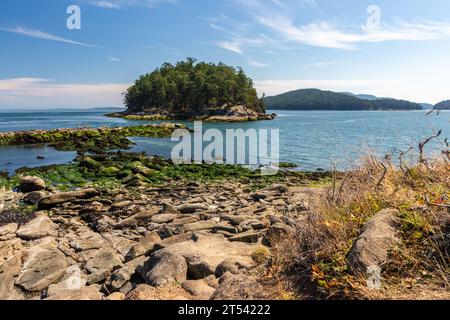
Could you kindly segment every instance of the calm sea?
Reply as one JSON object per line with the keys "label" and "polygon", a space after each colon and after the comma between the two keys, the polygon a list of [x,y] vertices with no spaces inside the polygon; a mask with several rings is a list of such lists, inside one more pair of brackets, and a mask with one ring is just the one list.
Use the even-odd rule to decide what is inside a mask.
{"label": "calm sea", "polygon": [[[430,154],[435,154],[445,147],[444,138],[450,136],[450,112],[441,112],[440,116],[432,115],[426,116],[424,111],[401,112],[309,111],[277,111],[278,116],[277,120],[232,124],[234,123],[204,124],[203,129],[216,128],[221,130],[241,128],[245,130],[249,128],[264,129],[280,129],[280,161],[295,162],[301,170],[329,169],[334,165],[342,169],[348,168],[358,164],[361,159],[370,152],[381,156],[392,152],[395,158],[399,151],[413,147],[417,150],[418,143],[440,129],[444,130],[440,138],[426,146]],[[0,111],[0,131],[6,131],[78,127],[121,126],[142,124],[142,121],[130,121],[122,119],[105,117],[104,114],[114,110],[99,110],[21,111]],[[72,152],[59,152],[48,146],[40,146],[0,146],[0,171],[12,172],[18,168],[26,166],[30,167],[71,162],[76,154]],[[167,139],[131,138],[135,142],[134,151],[143,151],[150,155],[169,156],[174,143]]]}

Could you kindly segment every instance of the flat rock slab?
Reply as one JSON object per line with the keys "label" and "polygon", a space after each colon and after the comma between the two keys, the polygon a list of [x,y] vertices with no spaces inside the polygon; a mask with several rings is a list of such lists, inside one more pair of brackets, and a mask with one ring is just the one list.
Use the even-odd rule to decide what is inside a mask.
{"label": "flat rock slab", "polygon": [[16,223],[12,223],[0,227],[0,241],[3,241],[10,240],[16,236],[15,234],[18,228],[18,226]]}
{"label": "flat rock slab", "polygon": [[70,192],[66,192],[53,194],[41,200],[38,205],[39,210],[47,210],[65,203],[75,201],[81,199],[89,199],[100,195],[100,192],[95,189],[91,188],[87,189],[78,190]]}
{"label": "flat rock slab", "polygon": [[101,300],[102,296],[99,290],[98,286],[93,285],[93,286],[84,287],[78,290],[71,290],[57,294],[54,295],[44,300],[57,300],[78,301]]}
{"label": "flat rock slab", "polygon": [[347,264],[350,270],[354,273],[361,273],[365,274],[370,268],[380,268],[382,264],[386,263],[388,259],[389,250],[401,242],[397,234],[396,224],[398,223],[397,218],[399,211],[394,209],[385,209],[378,213],[364,225],[359,237],[355,241],[347,257]]}
{"label": "flat rock slab", "polygon": [[100,282],[105,279],[114,271],[122,267],[122,263],[118,255],[115,250],[109,247],[105,247],[98,251],[93,258],[92,258],[86,263],[85,268],[90,274],[88,275],[87,284],[89,285]]}
{"label": "flat rock slab", "polygon": [[260,246],[241,242],[229,242],[223,235],[217,234],[201,234],[195,233],[190,240],[174,244],[164,249],[169,252],[183,256],[186,260],[188,267],[189,275],[191,279],[201,279],[214,274],[217,266],[223,261],[231,257],[240,258],[250,258],[255,249]]}
{"label": "flat rock slab", "polygon": [[66,274],[67,264],[65,257],[59,250],[51,246],[41,245],[35,246],[26,250],[26,259],[23,265],[22,270],[16,282],[17,285],[28,291],[33,292],[45,290],[50,285],[57,282]]}
{"label": "flat rock slab", "polygon": [[33,240],[43,238],[49,236],[57,236],[57,232],[58,226],[50,219],[46,213],[43,213],[38,215],[35,219],[20,227],[17,231],[17,236],[25,240]]}

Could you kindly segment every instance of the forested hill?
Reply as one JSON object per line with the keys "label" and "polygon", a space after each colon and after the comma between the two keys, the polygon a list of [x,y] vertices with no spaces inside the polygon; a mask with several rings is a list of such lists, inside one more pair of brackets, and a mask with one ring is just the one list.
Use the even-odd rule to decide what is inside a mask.
{"label": "forested hill", "polygon": [[450,100],[445,100],[447,101],[443,101],[439,103],[434,106],[434,109],[439,110],[450,110]]}
{"label": "forested hill", "polygon": [[338,93],[330,91],[324,91],[317,89],[300,89],[264,99],[266,109],[271,110],[341,110],[345,111],[360,110],[421,110],[422,106],[408,101],[391,99],[366,100],[344,93]]}
{"label": "forested hill", "polygon": [[241,68],[235,68],[222,63],[216,64],[200,62],[188,57],[187,60],[179,62],[174,65],[167,63],[150,73],[143,75],[126,91],[124,101],[129,113],[163,113],[176,115],[181,114],[203,114],[212,109],[220,108],[225,105],[234,106],[243,106],[252,111],[259,113],[265,112],[262,100],[258,97],[252,81]]}

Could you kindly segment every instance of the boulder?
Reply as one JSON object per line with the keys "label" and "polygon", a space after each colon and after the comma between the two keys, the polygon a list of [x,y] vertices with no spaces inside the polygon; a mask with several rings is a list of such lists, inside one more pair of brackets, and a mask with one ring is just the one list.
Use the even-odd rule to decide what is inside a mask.
{"label": "boulder", "polygon": [[156,232],[153,231],[146,234],[143,239],[142,239],[129,250],[125,257],[127,261],[129,261],[135,259],[140,256],[149,254],[154,249],[155,245],[161,241],[161,239]]}
{"label": "boulder", "polygon": [[125,300],[125,295],[123,293],[119,292],[114,292],[104,299],[104,300],[111,301],[120,301]]}
{"label": "boulder", "polygon": [[203,280],[188,280],[182,283],[182,288],[186,290],[188,292],[195,298],[201,300],[209,300],[212,295],[215,291],[215,289],[211,287]]}
{"label": "boulder", "polygon": [[30,192],[24,195],[23,200],[25,203],[29,204],[34,205],[38,204],[40,200],[46,197],[48,193],[44,191],[32,191],[34,192]]}
{"label": "boulder", "polygon": [[42,190],[46,188],[46,184],[44,180],[42,178],[31,176],[26,176],[21,178],[18,189],[22,192],[25,193]]}
{"label": "boulder", "polygon": [[128,262],[121,268],[113,272],[105,281],[104,285],[108,292],[114,292],[120,290],[131,278],[138,268],[142,268],[148,259],[147,257],[142,256],[138,258]]}
{"label": "boulder", "polygon": [[186,291],[178,286],[167,286],[163,288],[157,288],[144,284],[140,284],[134,289],[126,295],[125,299],[128,300],[166,300],[164,301],[171,300],[186,300],[189,295]]}
{"label": "boulder", "polygon": [[104,247],[96,253],[94,257],[87,261],[85,268],[89,273],[87,280],[88,285],[94,284],[100,282],[105,279],[114,271],[122,267],[122,263],[120,259],[115,250],[109,247]]}
{"label": "boulder", "polygon": [[26,259],[23,264],[22,270],[15,283],[17,285],[28,291],[32,292],[41,291],[47,288],[52,284],[58,282],[66,274],[67,264],[64,254],[54,247],[54,244],[50,243],[44,243],[46,244],[37,245],[26,250]]}
{"label": "boulder", "polygon": [[231,257],[222,261],[216,268],[215,273],[215,277],[219,278],[225,274],[227,272],[229,272],[233,274],[237,274],[242,270],[248,270],[254,267],[255,265],[250,257],[238,258]]}
{"label": "boulder", "polygon": [[183,256],[186,260],[188,266],[189,276],[192,280],[202,279],[210,275],[213,275],[218,265],[224,260],[231,257],[240,258],[250,258],[252,253],[258,245],[254,245],[241,242],[229,242],[223,235],[217,234],[193,234],[192,238],[187,241],[177,243],[167,247],[162,250],[175,254]]}
{"label": "boulder", "polygon": [[65,275],[59,283],[50,285],[47,290],[47,297],[51,297],[72,291],[77,291],[83,288],[86,284],[86,280],[84,275],[82,275],[81,271],[78,265],[73,265],[68,267]]}
{"label": "boulder", "polygon": [[42,212],[43,213],[38,214],[36,218],[24,225],[19,228],[16,233],[19,238],[26,240],[33,240],[43,238],[49,236],[57,236],[57,232],[58,226],[50,219],[46,213]]}
{"label": "boulder", "polygon": [[352,247],[347,256],[347,265],[350,271],[356,274],[366,274],[369,269],[379,268],[388,261],[388,257],[389,251],[396,245],[401,243],[396,226],[398,224],[397,215],[399,214],[398,210],[392,209],[385,209],[378,213],[364,225],[359,236],[354,242]]}
{"label": "boulder", "polygon": [[53,194],[40,200],[38,206],[39,210],[43,210],[50,209],[65,203],[74,201],[82,199],[89,199],[100,195],[100,192],[95,189],[91,188],[87,189],[83,189],[70,192],[66,192],[58,193]]}
{"label": "boulder", "polygon": [[164,249],[154,252],[142,268],[138,268],[139,273],[149,285],[156,287],[161,287],[173,283],[186,281],[187,275],[187,263],[182,255],[170,252]]}
{"label": "boulder", "polygon": [[265,290],[261,286],[258,282],[256,278],[247,276],[242,274],[237,275],[230,275],[221,281],[219,285],[213,294],[211,298],[213,300],[266,300],[267,298]]}
{"label": "boulder", "polygon": [[186,214],[190,214],[194,213],[198,211],[207,211],[209,208],[209,206],[204,204],[196,204],[192,203],[194,204],[187,204],[181,205],[175,208],[181,213]]}

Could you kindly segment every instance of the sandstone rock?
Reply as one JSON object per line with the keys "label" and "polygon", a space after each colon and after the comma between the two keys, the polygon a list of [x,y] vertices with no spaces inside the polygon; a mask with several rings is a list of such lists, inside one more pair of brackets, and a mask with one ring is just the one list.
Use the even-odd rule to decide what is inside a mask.
{"label": "sandstone rock", "polygon": [[238,229],[234,226],[231,225],[227,222],[223,222],[216,224],[214,227],[214,229],[220,231],[224,231],[228,232],[232,234],[236,234],[238,233]]}
{"label": "sandstone rock", "polygon": [[256,201],[263,199],[266,199],[272,197],[279,196],[285,194],[289,192],[289,188],[285,185],[281,184],[276,184],[254,193],[251,197]]}
{"label": "sandstone rock", "polygon": [[60,283],[49,285],[47,292],[47,297],[51,297],[54,296],[68,293],[70,291],[78,291],[83,288],[86,284],[86,280],[84,274],[83,276],[80,269],[77,264],[72,266],[68,267],[65,275]]}
{"label": "sandstone rock", "polygon": [[254,267],[255,265],[252,260],[251,258],[247,257],[235,258],[231,257],[224,260],[217,266],[215,272],[215,276],[218,278],[222,277],[226,272],[229,272],[233,274],[237,274],[242,270],[248,270]]}
{"label": "sandstone rock", "polygon": [[154,251],[166,248],[177,243],[183,242],[186,241],[191,240],[193,236],[193,232],[187,232],[185,233],[166,238],[159,242],[154,245]]}
{"label": "sandstone rock", "polygon": [[167,251],[165,249],[154,252],[142,268],[138,268],[139,274],[143,277],[147,284],[158,287],[177,282],[182,282],[186,280],[187,274],[187,266],[184,257],[178,254]]}
{"label": "sandstone rock", "polygon": [[135,275],[137,268],[143,268],[145,263],[149,258],[143,256],[128,262],[121,268],[113,272],[106,280],[104,285],[108,292],[112,292],[117,291],[123,287],[131,278],[134,273]]}
{"label": "sandstone rock", "polygon": [[3,241],[10,240],[16,236],[16,234],[15,234],[18,228],[18,226],[16,223],[12,223],[0,227],[0,241]]}
{"label": "sandstone rock", "polygon": [[101,300],[102,296],[100,292],[99,291],[99,287],[95,285],[90,286],[84,287],[78,290],[71,290],[60,293],[52,296],[46,299],[47,300],[57,300],[76,301]]}
{"label": "sandstone rock", "polygon": [[25,203],[34,205],[39,203],[39,201],[47,196],[47,192],[43,191],[32,191],[34,192],[30,192],[24,195],[23,200]]}
{"label": "sandstone rock", "polygon": [[148,224],[147,223],[151,222],[151,218],[155,215],[159,213],[159,209],[158,207],[154,207],[143,211],[142,211],[117,223],[114,227],[119,229],[122,228],[136,228],[140,226],[145,226]]}
{"label": "sandstone rock", "polygon": [[169,203],[165,202],[163,202],[162,205],[162,213],[174,214],[179,215],[180,213],[174,206]]}
{"label": "sandstone rock", "polygon": [[10,300],[21,299],[21,295],[15,290],[14,284],[16,280],[16,276],[20,275],[21,267],[21,259],[19,254],[18,254],[11,257],[4,262],[0,260],[0,300]]}
{"label": "sandstone rock", "polygon": [[158,214],[151,217],[151,221],[155,223],[163,224],[164,223],[168,223],[178,218],[180,216],[176,214]]}
{"label": "sandstone rock", "polygon": [[240,274],[238,275],[232,275],[221,281],[218,287],[215,291],[211,298],[213,300],[263,300],[267,299],[265,291],[263,290],[261,286],[254,277],[250,277]]}
{"label": "sandstone rock", "polygon": [[186,216],[188,217],[178,218],[176,219],[171,222],[172,225],[185,225],[197,222],[199,221],[199,218],[195,216]]}
{"label": "sandstone rock", "polygon": [[23,248],[22,241],[16,238],[11,240],[5,241],[0,241],[0,264],[5,260],[9,259],[11,257],[17,253],[21,252]]}
{"label": "sandstone rock", "polygon": [[93,258],[86,263],[85,268],[89,273],[87,281],[88,285],[92,284],[97,283],[105,279],[114,271],[122,267],[122,263],[115,250],[109,247],[105,247],[98,251]]}
{"label": "sandstone rock", "polygon": [[23,265],[21,273],[15,283],[17,285],[28,291],[41,291],[45,289],[50,285],[57,282],[66,274],[67,264],[65,257],[60,251],[49,244],[41,244],[26,250],[26,259]]}
{"label": "sandstone rock", "polygon": [[201,221],[188,224],[184,225],[184,228],[186,232],[193,231],[197,231],[204,230],[213,229],[216,224],[216,222],[209,220],[207,221]]}
{"label": "sandstone rock", "polygon": [[188,280],[182,283],[182,288],[184,289],[191,294],[195,298],[202,300],[209,300],[212,295],[215,291],[215,289],[211,287],[203,280]]}
{"label": "sandstone rock", "polygon": [[239,242],[229,242],[224,236],[217,234],[194,234],[190,240],[174,244],[165,248],[164,251],[183,256],[186,260],[188,267],[189,275],[190,279],[202,279],[215,273],[216,267],[224,260],[230,257],[243,258],[249,258],[254,250],[257,246]]}
{"label": "sandstone rock", "polygon": [[370,267],[380,268],[382,264],[387,263],[389,250],[401,242],[397,234],[396,226],[398,222],[397,220],[398,210],[392,209],[386,209],[379,212],[363,226],[362,230],[359,236],[354,242],[352,247],[347,257],[347,264],[349,269],[356,274],[360,273],[365,274]]}
{"label": "sandstone rock", "polygon": [[105,300],[112,301],[120,301],[125,300],[125,295],[123,293],[119,292],[115,292],[109,295],[109,296],[105,298]]}
{"label": "sandstone rock", "polygon": [[176,207],[177,210],[181,213],[191,214],[196,212],[199,211],[205,211],[209,209],[209,206],[202,204],[197,204],[193,203],[191,204],[186,204]]}
{"label": "sandstone rock", "polygon": [[161,239],[157,233],[153,231],[148,233],[147,233],[142,240],[141,240],[131,248],[125,257],[127,261],[129,261],[135,259],[140,256],[145,255],[152,251],[154,249],[155,245],[161,241]]}
{"label": "sandstone rock", "polygon": [[55,223],[53,223],[46,213],[39,213],[36,218],[24,225],[19,228],[16,233],[18,237],[22,239],[29,240],[33,240],[41,238],[48,236],[56,236],[58,227]]}
{"label": "sandstone rock", "polygon": [[169,286],[161,288],[156,288],[145,284],[141,284],[134,289],[126,295],[125,299],[128,300],[185,300],[189,295],[185,290],[177,286]]}
{"label": "sandstone rock", "polygon": [[70,247],[74,249],[77,252],[85,251],[95,249],[101,249],[105,244],[104,239],[97,233],[93,232],[86,228],[78,229],[76,234],[72,233],[66,234],[66,238],[69,242]]}
{"label": "sandstone rock", "polygon": [[237,226],[246,221],[254,218],[254,216],[246,215],[222,215],[220,220],[227,221],[232,225],[235,226]]}
{"label": "sandstone rock", "polygon": [[240,233],[229,238],[228,240],[232,242],[238,242],[256,243],[258,242],[258,238],[261,236],[261,232],[251,230],[241,233]]}
{"label": "sandstone rock", "polygon": [[101,195],[96,189],[90,188],[92,189],[83,189],[75,191],[70,192],[66,192],[53,194],[41,200],[38,205],[39,210],[43,210],[50,209],[65,203],[70,202],[81,199],[89,199]]}
{"label": "sandstone rock", "polygon": [[26,176],[21,178],[20,183],[18,188],[21,192],[26,193],[34,191],[37,191],[45,189],[46,185],[44,180],[38,177],[30,176]]}

